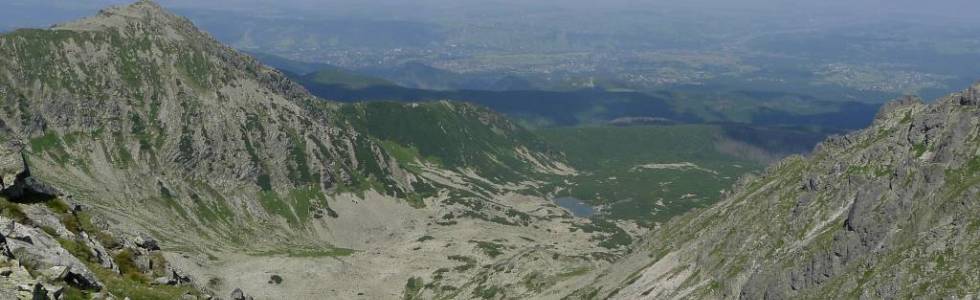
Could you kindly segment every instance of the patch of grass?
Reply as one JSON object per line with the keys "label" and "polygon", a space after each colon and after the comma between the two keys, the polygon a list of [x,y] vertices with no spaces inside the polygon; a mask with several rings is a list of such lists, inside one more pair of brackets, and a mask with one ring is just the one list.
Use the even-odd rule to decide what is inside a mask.
{"label": "patch of grass", "polygon": [[312,209],[315,205],[319,204],[327,206],[327,201],[325,196],[317,185],[311,185],[303,187],[297,188],[290,190],[284,197],[274,191],[264,191],[260,192],[259,197],[260,202],[267,212],[281,216],[293,227],[302,227],[310,218]]}
{"label": "patch of grass", "polygon": [[856,165],[849,166],[846,172],[848,174],[857,174],[861,175],[870,176],[876,178],[885,176],[891,173],[892,171],[889,166],[877,165],[872,165],[868,165],[860,166],[854,166]]}
{"label": "patch of grass", "polygon": [[422,158],[417,149],[411,146],[403,146],[397,143],[390,141],[381,141],[381,144],[385,151],[394,157],[398,162],[400,167],[415,174],[421,174],[422,170],[419,164]]}
{"label": "patch of grass", "polygon": [[334,194],[345,193],[351,193],[362,199],[365,197],[365,191],[372,190],[379,192],[384,192],[387,190],[382,182],[378,181],[374,176],[355,175],[350,184],[340,185],[336,187],[333,191]]}
{"label": "patch of grass", "polygon": [[194,142],[193,133],[189,132],[186,127],[185,129],[181,134],[178,145],[179,157],[183,160],[188,160],[194,157]]}
{"label": "patch of grass", "polygon": [[130,249],[126,248],[113,255],[113,260],[116,264],[119,269],[121,275],[128,277],[134,280],[140,281],[146,284],[146,278],[142,276],[140,269],[136,266],[134,253]]}
{"label": "patch of grass", "polygon": [[177,212],[179,216],[186,220],[189,220],[187,213],[183,207],[178,200],[177,195],[174,193],[161,182],[158,182],[159,192],[160,190],[160,195],[159,199],[161,204],[168,208],[173,210]]}
{"label": "patch of grass", "polygon": [[71,232],[78,234],[83,231],[87,233],[102,244],[105,247],[110,249],[120,247],[119,242],[108,233],[100,229],[92,222],[91,217],[87,212],[83,211],[82,212],[72,213],[62,213],[60,217],[63,225]]}
{"label": "patch of grass", "polygon": [[948,197],[955,197],[960,195],[967,191],[971,187],[980,183],[980,157],[975,157],[963,166],[957,169],[948,169],[945,171],[946,179],[946,188]]}
{"label": "patch of grass", "polygon": [[95,259],[91,255],[90,249],[85,245],[76,241],[67,239],[57,238],[56,239],[62,247],[74,256],[83,261],[92,261]]}
{"label": "patch of grass", "polygon": [[45,205],[55,213],[62,214],[69,213],[70,209],[68,204],[62,199],[58,198],[45,202]]}
{"label": "patch of grass", "polygon": [[53,228],[48,226],[42,226],[44,225],[40,226],[40,229],[49,235],[53,237],[55,237],[59,236],[58,232]]}
{"label": "patch of grass", "polygon": [[903,124],[907,124],[912,122],[912,112],[910,109],[908,112],[907,110],[900,123]]}
{"label": "patch of grass", "polygon": [[444,274],[445,274],[451,271],[450,270],[449,268],[440,268],[433,272],[433,279],[437,281],[442,279],[444,278]]}
{"label": "patch of grass", "polygon": [[503,254],[503,250],[507,248],[503,245],[498,243],[483,241],[472,241],[471,239],[470,243],[474,243],[483,253],[492,258],[495,258],[500,255]]}
{"label": "patch of grass", "polygon": [[418,209],[425,208],[426,206],[423,196],[419,194],[415,193],[411,193],[411,194],[406,195],[404,199],[411,207]]}
{"label": "patch of grass", "polygon": [[289,156],[293,164],[288,165],[289,177],[294,184],[298,186],[309,184],[315,182],[314,178],[310,169],[306,154],[306,141],[299,135],[293,132],[289,132],[290,144]]}
{"label": "patch of grass", "polygon": [[535,271],[523,277],[521,280],[522,285],[529,291],[540,292],[546,287],[551,284],[545,277],[542,273]]}
{"label": "patch of grass", "polygon": [[131,128],[130,133],[137,135],[141,135],[146,133],[147,126],[138,113],[132,112],[134,113],[130,113]]}
{"label": "patch of grass", "polygon": [[294,189],[289,192],[288,196],[291,201],[291,206],[299,222],[306,222],[310,217],[310,213],[314,203],[319,203],[326,204],[326,199],[323,193],[316,184]]}
{"label": "patch of grass", "polygon": [[212,224],[219,223],[231,224],[233,221],[233,213],[224,202],[220,199],[217,201],[208,201],[201,198],[197,193],[191,193],[190,198],[194,205],[194,209],[192,211],[197,215],[198,219],[206,224]]}
{"label": "patch of grass", "polygon": [[424,284],[424,280],[419,277],[412,277],[407,280],[404,291],[403,295],[403,299],[408,300],[416,299],[420,299],[421,295],[421,291],[423,290]]}
{"label": "patch of grass", "polygon": [[79,289],[74,287],[69,286],[64,289],[62,296],[65,299],[75,300],[78,299],[89,299],[89,297],[86,293]]}
{"label": "patch of grass", "polygon": [[5,197],[0,197],[0,214],[17,222],[24,224],[29,224],[29,220],[27,216],[20,207],[19,204],[8,201]]}
{"label": "patch of grass", "polygon": [[600,232],[606,233],[605,237],[602,237],[598,245],[608,249],[615,249],[621,247],[627,247],[633,243],[633,238],[625,231],[608,220],[600,219],[594,219],[592,223],[586,224],[576,224],[575,227],[580,229],[587,233]]}
{"label": "patch of grass", "polygon": [[924,143],[920,143],[922,144],[917,144],[913,145],[913,150],[915,157],[921,157],[928,149],[928,144]]}
{"label": "patch of grass", "polygon": [[257,176],[257,184],[263,192],[264,191],[272,191],[271,178],[268,174],[262,173]]}
{"label": "patch of grass", "polygon": [[67,164],[71,159],[65,149],[63,141],[56,131],[47,131],[43,136],[31,139],[30,141],[31,151],[37,154],[46,153],[56,162],[63,166]]}
{"label": "patch of grass", "polygon": [[117,166],[124,168],[132,164],[134,160],[134,158],[124,142],[121,142],[125,140],[121,134],[114,134],[116,142],[114,143],[115,153],[116,158],[114,162]]}
{"label": "patch of grass", "polygon": [[252,162],[258,169],[259,173],[256,178],[256,183],[260,188],[264,192],[272,191],[272,183],[271,178],[267,171],[265,167],[264,162],[259,156],[257,152],[247,135],[243,134],[242,138],[244,142],[245,149],[249,156]]}
{"label": "patch of grass", "polygon": [[477,265],[477,260],[471,257],[459,255],[452,255],[447,257],[451,260],[461,262],[464,264],[454,267],[453,270],[459,272],[463,272],[469,270]]}
{"label": "patch of grass", "polygon": [[474,289],[472,295],[481,299],[494,299],[497,297],[498,293],[502,293],[504,291],[500,287],[494,286],[485,287],[481,285]]}
{"label": "patch of grass", "polygon": [[292,224],[299,224],[299,221],[293,213],[291,207],[274,191],[263,191],[259,193],[259,199],[260,203],[266,211],[275,215],[278,215],[286,219],[287,223]]}
{"label": "patch of grass", "polygon": [[104,284],[107,291],[118,297],[128,297],[132,299],[163,300],[167,300],[178,299],[185,294],[199,295],[201,294],[192,287],[184,286],[155,285],[147,284],[141,276],[128,275],[124,276],[120,276],[95,264],[89,263],[88,266]]}
{"label": "patch of grass", "polygon": [[212,75],[212,65],[210,64],[206,54],[201,51],[191,51],[189,54],[187,51],[179,53],[177,64],[181,67],[184,74],[196,88],[204,88],[210,86]]}

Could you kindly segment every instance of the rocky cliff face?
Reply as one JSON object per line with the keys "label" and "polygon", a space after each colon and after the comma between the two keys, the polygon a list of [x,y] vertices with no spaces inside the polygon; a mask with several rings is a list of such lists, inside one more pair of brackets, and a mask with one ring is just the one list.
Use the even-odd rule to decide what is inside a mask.
{"label": "rocky cliff face", "polygon": [[[589,221],[575,218],[535,193],[544,178],[575,172],[563,164],[561,155],[493,112],[472,105],[455,103],[341,105],[315,98],[278,72],[215,41],[184,18],[174,16],[148,0],[106,10],[90,18],[45,29],[20,30],[0,35],[0,138],[23,149],[32,180],[56,188],[58,196],[91,207],[106,235],[119,237],[141,232],[161,240],[162,254],[173,265],[190,273],[198,285],[226,295],[237,287],[258,298],[353,297],[360,293],[380,299],[403,294],[415,297],[460,297],[477,294],[520,297],[554,284],[566,274],[600,267],[625,249],[597,246],[611,234],[594,230],[578,230]],[[0,160],[3,180],[16,180],[22,169]],[[521,265],[538,266],[533,275],[539,282],[533,289],[521,283],[530,273]],[[271,272],[287,284],[268,284]],[[51,200],[37,202],[23,205],[44,206]]]}
{"label": "rocky cliff face", "polygon": [[757,178],[744,180],[718,205],[686,215],[655,231],[631,256],[601,272],[584,277],[579,281],[588,285],[574,292],[572,298],[618,298],[622,299],[713,298],[775,299],[794,298],[864,298],[971,297],[980,292],[980,159],[980,84],[927,105],[914,98],[899,99],[883,108],[870,128],[849,135],[832,138],[818,146],[810,157],[793,157],[782,161]]}

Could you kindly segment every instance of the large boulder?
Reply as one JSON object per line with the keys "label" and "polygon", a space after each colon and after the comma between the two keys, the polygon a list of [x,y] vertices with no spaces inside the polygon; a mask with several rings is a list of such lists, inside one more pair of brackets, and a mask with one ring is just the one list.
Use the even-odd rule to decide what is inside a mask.
{"label": "large boulder", "polygon": [[[13,154],[9,148],[4,145],[0,151],[0,179],[2,179],[2,184],[0,184],[0,194],[13,202],[27,203],[32,202],[41,202],[53,199],[62,194],[61,192],[51,186],[44,183],[32,176],[25,154],[21,153]],[[19,163],[20,165],[19,171],[14,171]],[[11,177],[11,173],[16,174]]]}
{"label": "large boulder", "polygon": [[160,250],[158,242],[152,237],[144,233],[139,233],[134,241],[137,246],[144,249],[152,251]]}
{"label": "large boulder", "polygon": [[35,273],[57,269],[66,268],[62,279],[67,283],[81,289],[94,290],[99,290],[104,286],[97,278],[81,261],[66,250],[52,237],[40,229],[23,225],[12,220],[0,217],[0,233],[3,237],[3,242],[10,257],[16,259],[21,265]]}
{"label": "large boulder", "polygon": [[34,226],[51,229],[56,238],[75,239],[76,235],[67,228],[63,223],[60,217],[54,213],[44,205],[21,205],[20,208]]}
{"label": "large boulder", "polygon": [[233,300],[253,300],[253,297],[250,296],[244,293],[240,288],[235,288],[229,297]]}
{"label": "large boulder", "polygon": [[20,144],[13,144],[9,142],[4,143],[0,143],[0,189],[4,189],[15,181],[15,176],[23,170],[24,163],[18,149]]}
{"label": "large boulder", "polygon": [[167,267],[168,272],[168,276],[159,277],[154,280],[153,284],[160,285],[175,285],[192,284],[193,282],[191,276],[171,266],[172,267]]}
{"label": "large boulder", "polygon": [[966,91],[961,94],[959,98],[959,104],[967,106],[975,106],[980,105],[980,83],[977,83]]}
{"label": "large boulder", "polygon": [[4,265],[0,269],[0,299],[14,299],[29,298],[32,291],[25,290],[19,287],[32,285],[35,281],[31,274],[15,260],[11,259],[5,255],[0,254],[0,265]]}

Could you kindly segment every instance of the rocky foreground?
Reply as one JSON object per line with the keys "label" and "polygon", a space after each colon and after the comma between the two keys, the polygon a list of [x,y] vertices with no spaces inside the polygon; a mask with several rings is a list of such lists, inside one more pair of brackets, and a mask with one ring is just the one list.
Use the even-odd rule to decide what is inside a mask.
{"label": "rocky foreground", "polygon": [[[0,188],[0,279],[0,299],[114,299],[148,297],[152,298],[211,299],[205,291],[190,286],[191,280],[185,273],[176,269],[164,259],[156,240],[143,233],[125,234],[109,231],[106,223],[84,206],[79,204],[63,193],[31,176],[29,165],[17,148],[22,145],[0,145],[0,160],[4,161],[3,175],[13,174],[3,181],[9,183]],[[109,289],[127,291],[127,295],[114,295]]]}

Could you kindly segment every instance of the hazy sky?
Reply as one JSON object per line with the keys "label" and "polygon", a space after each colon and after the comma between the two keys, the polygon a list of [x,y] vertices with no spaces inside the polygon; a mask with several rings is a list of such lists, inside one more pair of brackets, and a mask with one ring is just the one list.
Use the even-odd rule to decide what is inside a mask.
{"label": "hazy sky", "polygon": [[[518,14],[540,11],[558,10],[583,13],[614,10],[653,10],[680,9],[708,14],[732,12],[755,14],[759,19],[795,15],[866,17],[871,19],[894,18],[910,18],[930,20],[934,23],[951,22],[968,22],[980,24],[980,1],[976,0],[735,0],[538,0],[531,1],[523,0],[215,0],[209,1],[187,0],[159,0],[162,5],[180,11],[203,9],[242,12],[255,15],[300,16],[308,18],[341,18],[346,17],[384,19],[406,19],[447,18],[456,15],[470,15],[493,10],[499,12]],[[38,27],[94,13],[98,8],[131,2],[118,0],[2,0],[0,4],[0,28],[27,27]]]}

